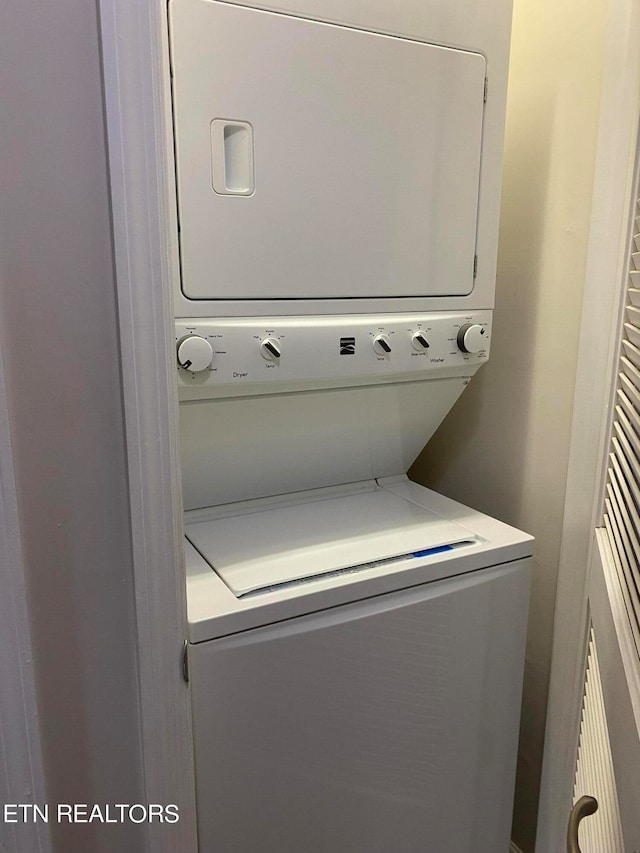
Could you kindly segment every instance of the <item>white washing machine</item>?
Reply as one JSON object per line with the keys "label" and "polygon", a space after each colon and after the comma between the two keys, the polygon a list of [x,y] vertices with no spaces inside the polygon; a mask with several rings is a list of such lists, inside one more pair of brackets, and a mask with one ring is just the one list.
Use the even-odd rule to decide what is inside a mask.
{"label": "white washing machine", "polygon": [[[180,369],[180,418],[187,546],[188,664],[192,705],[199,842],[202,853],[396,853],[493,853],[508,850],[515,773],[532,537],[410,482],[404,473],[440,420],[488,356],[491,312],[444,312],[440,314],[382,315],[177,321],[178,355],[206,339],[217,354],[205,374]],[[376,345],[382,338],[392,351],[380,356]]]}
{"label": "white washing machine", "polygon": [[175,306],[189,621],[188,669],[192,708],[200,853],[496,853],[509,847],[532,538],[409,481],[405,473],[490,352],[511,0],[374,0],[263,0],[168,0],[177,214]]}
{"label": "white washing machine", "polygon": [[509,848],[527,613],[531,537],[399,477],[189,512],[186,525],[188,581],[189,667],[194,725],[199,847],[208,853],[396,853],[495,853]]}

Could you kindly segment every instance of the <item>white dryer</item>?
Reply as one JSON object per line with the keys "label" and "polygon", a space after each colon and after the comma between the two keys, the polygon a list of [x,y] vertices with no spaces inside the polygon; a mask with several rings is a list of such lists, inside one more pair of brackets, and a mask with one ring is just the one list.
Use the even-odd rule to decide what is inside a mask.
{"label": "white dryer", "polygon": [[493,308],[501,167],[512,0],[266,0],[168,0],[169,31],[180,263],[174,292],[177,317],[270,316],[485,309]]}

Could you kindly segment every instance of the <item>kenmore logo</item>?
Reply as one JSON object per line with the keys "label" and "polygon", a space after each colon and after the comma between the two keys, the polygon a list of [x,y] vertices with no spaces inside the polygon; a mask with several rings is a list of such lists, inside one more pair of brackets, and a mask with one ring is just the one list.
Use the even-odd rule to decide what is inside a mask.
{"label": "kenmore logo", "polygon": [[340,355],[351,355],[355,354],[355,337],[340,337]]}

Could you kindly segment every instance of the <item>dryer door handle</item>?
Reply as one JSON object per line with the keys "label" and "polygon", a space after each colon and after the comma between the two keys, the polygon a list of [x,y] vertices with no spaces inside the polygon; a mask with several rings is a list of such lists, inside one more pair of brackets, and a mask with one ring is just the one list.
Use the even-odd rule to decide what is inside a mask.
{"label": "dryer door handle", "polygon": [[215,193],[220,195],[249,196],[254,192],[253,138],[253,129],[250,123],[242,121],[233,121],[222,119],[216,119],[211,122],[212,170],[212,183]]}

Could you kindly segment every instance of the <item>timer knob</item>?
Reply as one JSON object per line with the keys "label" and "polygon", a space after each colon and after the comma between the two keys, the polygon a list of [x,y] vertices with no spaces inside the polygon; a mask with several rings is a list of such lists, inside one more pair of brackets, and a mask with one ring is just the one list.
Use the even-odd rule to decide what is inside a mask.
{"label": "timer knob", "polygon": [[198,335],[189,335],[180,340],[177,347],[177,360],[179,365],[184,369],[193,372],[200,372],[209,368],[213,357],[213,351],[209,342]]}
{"label": "timer knob", "polygon": [[485,327],[478,324],[466,324],[459,330],[457,338],[457,343],[460,350],[466,353],[475,354],[485,349],[487,344],[488,338]]}
{"label": "timer knob", "polygon": [[428,349],[430,345],[425,333],[422,331],[416,331],[412,336],[412,345],[415,350],[419,352],[424,352]]}
{"label": "timer knob", "polygon": [[388,336],[383,334],[379,334],[374,337],[373,346],[375,352],[379,355],[391,354],[391,345]]}
{"label": "timer knob", "polygon": [[262,340],[260,345],[261,355],[267,360],[279,362],[281,355],[281,346],[280,341],[274,338],[269,337]]}

